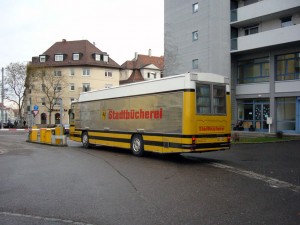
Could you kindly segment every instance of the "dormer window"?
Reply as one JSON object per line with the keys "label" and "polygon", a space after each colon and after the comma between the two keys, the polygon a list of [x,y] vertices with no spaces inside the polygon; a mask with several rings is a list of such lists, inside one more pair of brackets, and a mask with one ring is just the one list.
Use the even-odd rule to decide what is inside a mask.
{"label": "dormer window", "polygon": [[55,54],[55,61],[63,61],[64,59],[64,55],[62,54]]}
{"label": "dormer window", "polygon": [[95,54],[95,61],[101,61],[101,55],[99,54]]}
{"label": "dormer window", "polygon": [[74,61],[78,61],[80,58],[80,54],[78,53],[73,53],[73,59]]}
{"label": "dormer window", "polygon": [[46,62],[46,55],[40,55],[39,58],[39,60],[41,63]]}
{"label": "dormer window", "polygon": [[95,60],[95,61],[99,61],[100,63],[100,61],[107,62],[109,61],[109,57],[105,52],[101,54],[99,53],[94,53],[93,56]]}
{"label": "dormer window", "polygon": [[108,62],[109,56],[107,55],[103,55],[103,60],[104,62]]}
{"label": "dormer window", "polygon": [[83,54],[84,53],[76,52],[72,54],[72,58],[75,62],[76,61],[80,60]]}

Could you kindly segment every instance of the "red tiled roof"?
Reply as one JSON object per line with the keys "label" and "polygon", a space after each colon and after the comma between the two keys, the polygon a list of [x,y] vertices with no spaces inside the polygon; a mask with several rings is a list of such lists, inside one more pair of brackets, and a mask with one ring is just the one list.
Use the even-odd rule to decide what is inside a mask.
{"label": "red tiled roof", "polygon": [[130,77],[126,80],[124,80],[120,81],[121,86],[123,84],[138,82],[143,81],[144,81],[144,79],[140,71],[141,70],[136,70],[137,69],[133,70],[133,71]]}
{"label": "red tiled roof", "polygon": [[[32,57],[32,64],[42,66],[55,66],[59,67],[68,66],[94,66],[116,68],[121,68],[114,60],[109,57],[108,63],[101,61],[95,61],[93,54],[96,53],[100,54],[103,53],[102,51],[88,41],[86,40],[70,41],[62,40],[61,42],[57,42],[53,45],[41,55],[45,55],[48,57],[46,62],[42,63],[39,61],[39,57]],[[66,58],[62,61],[55,61],[55,54],[64,54]],[[73,60],[73,53],[80,53],[81,56],[79,60]]]}
{"label": "red tiled roof", "polygon": [[159,68],[161,70],[165,69],[164,68],[164,57],[162,56],[159,57],[146,55],[141,55],[139,54],[136,60],[134,59],[130,61],[127,61],[121,65],[121,68],[124,69],[140,69],[148,65],[152,64]]}

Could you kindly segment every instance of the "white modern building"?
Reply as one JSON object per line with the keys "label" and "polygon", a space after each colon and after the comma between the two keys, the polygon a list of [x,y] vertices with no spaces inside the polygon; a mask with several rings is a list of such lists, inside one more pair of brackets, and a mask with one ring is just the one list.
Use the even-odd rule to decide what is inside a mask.
{"label": "white modern building", "polygon": [[268,131],[267,118],[272,118],[271,132],[279,131],[300,133],[300,0],[208,0],[165,0],[165,68],[164,75],[168,76],[189,71],[208,72],[222,74],[231,78],[232,108],[232,125],[242,120],[244,129],[248,130],[251,125],[258,131]]}

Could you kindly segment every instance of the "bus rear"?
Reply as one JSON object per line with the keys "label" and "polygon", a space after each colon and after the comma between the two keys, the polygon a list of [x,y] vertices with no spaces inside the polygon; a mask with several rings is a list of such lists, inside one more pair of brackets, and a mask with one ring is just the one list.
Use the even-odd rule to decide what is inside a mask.
{"label": "bus rear", "polygon": [[231,119],[230,92],[228,83],[226,77],[216,76],[209,78],[195,78],[194,81],[195,90],[189,93],[185,93],[183,127],[183,134],[190,136],[185,142],[191,148],[187,151],[194,152],[200,152],[230,149]]}

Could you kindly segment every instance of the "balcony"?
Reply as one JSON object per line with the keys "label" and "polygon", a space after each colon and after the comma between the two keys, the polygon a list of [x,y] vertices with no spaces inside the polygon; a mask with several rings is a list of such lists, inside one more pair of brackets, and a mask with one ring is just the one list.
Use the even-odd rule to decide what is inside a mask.
{"label": "balcony", "polygon": [[262,48],[278,45],[283,44],[294,42],[299,42],[300,27],[300,23],[296,25],[290,26],[276,29],[259,33],[246,36],[244,36],[237,38],[231,40],[231,53],[239,52],[244,51]]}
{"label": "balcony", "polygon": [[253,4],[235,9],[231,11],[231,26],[238,28],[250,24],[255,23],[259,23],[260,21],[267,20],[275,18],[279,18],[288,14],[291,14],[299,12],[300,8],[299,0],[263,0]]}

